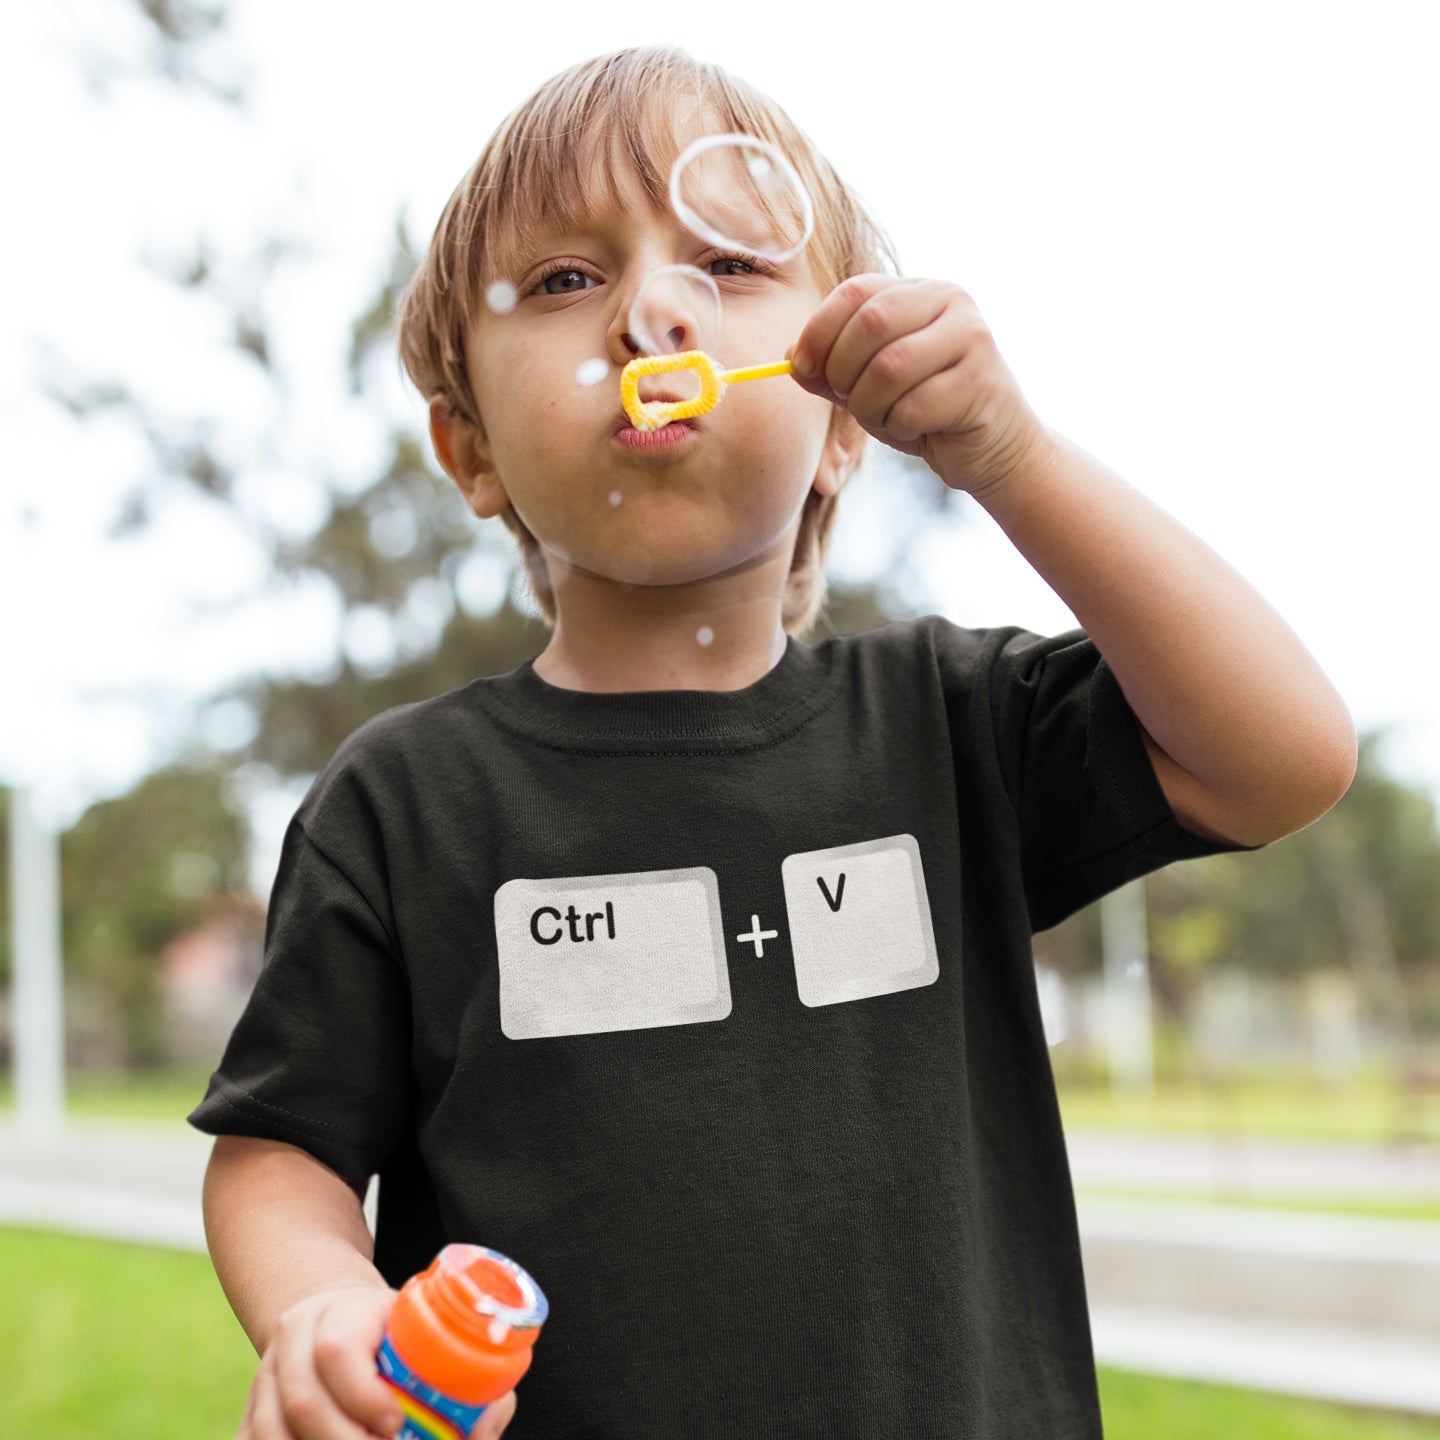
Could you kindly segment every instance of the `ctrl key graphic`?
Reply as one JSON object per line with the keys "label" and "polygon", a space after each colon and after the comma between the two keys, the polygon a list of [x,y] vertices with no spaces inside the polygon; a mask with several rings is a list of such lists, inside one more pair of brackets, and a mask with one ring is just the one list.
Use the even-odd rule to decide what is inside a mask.
{"label": "ctrl key graphic", "polygon": [[514,879],[499,887],[495,896],[495,923],[500,981],[500,1017],[503,1034],[514,1040],[630,1030],[725,1019],[732,1007],[716,874],[706,866],[685,869],[538,880]]}
{"label": "ctrl key graphic", "polygon": [[910,834],[905,834],[872,841],[791,855],[782,862],[782,875],[799,998],[810,1007],[874,997],[934,983],[940,972],[918,843]]}

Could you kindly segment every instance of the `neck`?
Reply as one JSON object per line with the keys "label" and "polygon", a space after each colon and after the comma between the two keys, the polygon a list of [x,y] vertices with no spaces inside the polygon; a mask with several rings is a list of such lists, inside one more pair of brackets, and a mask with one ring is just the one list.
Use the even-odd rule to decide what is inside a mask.
{"label": "neck", "polygon": [[783,656],[787,641],[781,622],[783,586],[788,574],[788,555],[783,572],[773,563],[687,585],[656,586],[624,585],[572,569],[555,588],[557,620],[549,643],[533,664],[536,675],[561,688],[606,693],[670,690],[730,691],[745,688],[762,678]]}

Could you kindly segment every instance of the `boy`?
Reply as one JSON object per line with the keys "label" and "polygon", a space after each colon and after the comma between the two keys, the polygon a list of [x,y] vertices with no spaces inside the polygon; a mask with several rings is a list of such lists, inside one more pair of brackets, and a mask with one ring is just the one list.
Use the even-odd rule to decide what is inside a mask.
{"label": "boy", "polygon": [[[475,512],[511,528],[553,635],[534,662],[361,726],[317,779],[288,832],[271,907],[267,967],[193,1123],[218,1136],[205,1193],[216,1270],[261,1356],[241,1436],[359,1437],[400,1423],[373,1363],[395,1287],[451,1239],[485,1243],[532,1270],[552,1305],[523,1394],[493,1406],[477,1433],[543,1437],[861,1436],[1091,1440],[1102,1433],[1070,1181],[1028,938],[1118,884],[1175,859],[1262,844],[1314,821],[1348,788],[1356,746],[1347,710],[1301,644],[1259,596],[1196,538],[1031,413],[969,297],[952,285],[886,275],[880,236],[811,144],[762,96],[677,52],[631,51],[579,66],[546,85],[502,128],[450,202],[400,315],[401,354],[430,407],[435,452]],[[933,617],[806,649],[795,642],[817,609],[834,503],[867,433],[913,455],[984,505],[1089,632],[969,631]],[[620,413],[614,381],[637,347],[628,315],[644,276],[675,262],[707,269],[720,289],[733,364],[791,353],[797,378],[736,386],[710,414],[641,438]],[[695,239],[664,203],[669,162],[695,135],[739,131],[769,139],[796,164],[817,202],[818,228],[808,250],[778,266]],[[607,383],[577,386],[576,367],[602,356]],[[379,1173],[374,1248],[360,1198]],[[483,303],[496,279],[515,286],[514,308]]]}

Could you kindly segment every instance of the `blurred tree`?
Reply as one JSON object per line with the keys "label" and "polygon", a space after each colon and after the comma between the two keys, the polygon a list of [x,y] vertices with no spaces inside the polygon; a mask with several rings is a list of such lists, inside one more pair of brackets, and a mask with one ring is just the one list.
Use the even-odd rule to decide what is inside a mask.
{"label": "blurred tree", "polygon": [[[1163,1012],[1183,1027],[1190,1021],[1198,989],[1205,975],[1227,968],[1289,980],[1333,968],[1351,973],[1368,1013],[1403,1044],[1409,1037],[1440,958],[1440,841],[1433,802],[1424,790],[1401,782],[1386,770],[1381,754],[1383,734],[1362,736],[1358,772],[1350,791],[1326,816],[1300,832],[1254,852],[1210,857],[1168,867],[1146,879],[1153,993]],[[1091,907],[1039,941],[1038,949],[1063,972],[1096,974],[1100,967],[1099,937]]]}
{"label": "blurred tree", "polygon": [[1387,773],[1382,758],[1382,734],[1362,737],[1358,773],[1349,793],[1319,822],[1251,855],[1214,857],[1166,872],[1152,887],[1155,947],[1164,964],[1175,969],[1223,956],[1223,963],[1259,973],[1292,976],[1326,967],[1350,970],[1373,1016],[1403,1036],[1409,1009],[1404,977],[1440,957],[1440,840],[1430,796]]}
{"label": "blurred tree", "polygon": [[192,0],[117,0],[115,9],[129,13],[139,35],[129,54],[114,45],[102,48],[88,32],[77,45],[76,56],[92,92],[103,97],[125,79],[161,77],[181,90],[196,90],[232,105],[243,105],[245,88],[227,64],[225,41],[229,10],[223,4],[208,5]]}
{"label": "blurred tree", "polygon": [[[11,790],[0,785],[0,985],[8,985],[10,980],[11,924],[10,889],[11,885],[10,862],[10,820]],[[0,1036],[0,1049],[5,1048],[4,1039]]]}
{"label": "blurred tree", "polygon": [[146,777],[127,794],[95,804],[61,837],[62,932],[68,984],[93,987],[116,1019],[128,1062],[142,1066],[158,1063],[164,1055],[158,956],[169,941],[197,925],[215,894],[248,892],[246,870],[249,836],[247,822],[229,803],[223,774],[175,766]]}

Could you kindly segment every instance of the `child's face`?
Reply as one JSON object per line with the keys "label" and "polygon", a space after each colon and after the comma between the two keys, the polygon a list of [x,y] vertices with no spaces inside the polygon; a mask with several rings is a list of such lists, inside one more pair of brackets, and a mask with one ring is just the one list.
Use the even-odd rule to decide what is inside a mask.
{"label": "child's face", "polygon": [[[643,444],[624,415],[619,396],[619,371],[635,355],[630,308],[645,277],[663,265],[690,264],[714,277],[721,299],[723,334],[713,348],[726,367],[782,359],[824,295],[803,254],[779,266],[746,263],[687,232],[673,215],[653,209],[634,174],[620,173],[618,204],[600,201],[571,232],[532,235],[511,273],[520,299],[511,313],[479,315],[467,341],[467,362],[485,435],[477,445],[488,474],[466,492],[479,514],[498,514],[507,498],[544,549],[553,579],[561,582],[567,565],[619,583],[673,586],[721,575],[788,551],[810,486],[835,489],[841,453],[829,430],[834,408],[785,377],[735,385],[711,413],[661,431]],[[642,400],[695,394],[693,377],[667,374],[642,383]],[[581,364],[600,358],[610,367],[599,384],[578,383]],[[686,334],[676,348],[695,347],[697,338]]]}

